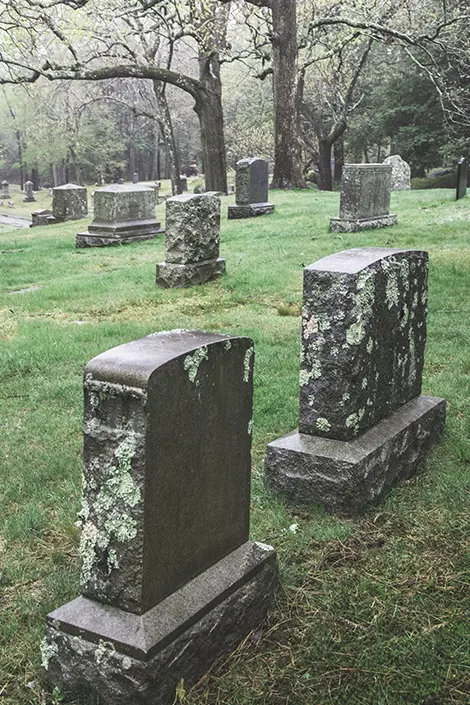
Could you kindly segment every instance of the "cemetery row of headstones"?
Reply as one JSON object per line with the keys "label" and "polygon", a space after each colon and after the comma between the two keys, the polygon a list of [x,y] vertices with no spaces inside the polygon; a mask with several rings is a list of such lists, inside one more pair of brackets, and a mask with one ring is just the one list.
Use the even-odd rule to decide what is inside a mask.
{"label": "cemetery row of headstones", "polygon": [[[67,693],[97,697],[102,705],[171,705],[181,679],[190,688],[221,654],[230,651],[263,620],[279,584],[274,548],[249,541],[249,525],[254,345],[250,338],[178,330],[154,334],[109,350],[90,361],[85,370],[84,471],[81,543],[81,596],[49,614],[41,652],[48,679]],[[424,251],[374,248],[359,248],[327,257],[304,269],[300,383],[300,429],[268,445],[265,458],[266,482],[296,504],[316,502],[331,510],[351,515],[382,496],[397,480],[412,476],[429,447],[439,439],[445,423],[445,400],[421,395],[426,329],[428,258]],[[192,243],[183,240],[173,245],[179,254],[189,251]],[[179,197],[173,215],[178,221],[185,196]]]}

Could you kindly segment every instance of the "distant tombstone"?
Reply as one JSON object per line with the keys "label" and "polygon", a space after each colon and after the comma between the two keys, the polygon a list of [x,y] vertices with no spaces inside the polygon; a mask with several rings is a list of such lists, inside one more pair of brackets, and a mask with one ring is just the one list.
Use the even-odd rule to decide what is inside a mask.
{"label": "distant tombstone", "polygon": [[49,209],[39,209],[31,213],[32,220],[31,227],[39,226],[43,226],[55,224],[59,222],[54,216],[52,211]]}
{"label": "distant tombstone", "polygon": [[3,180],[5,181],[2,181],[2,190],[0,196],[2,199],[6,199],[10,198],[9,189],[9,184],[7,180]]}
{"label": "distant tombstone", "polygon": [[272,547],[249,541],[250,482],[253,375],[253,342],[249,339],[195,331],[174,331],[153,335],[112,349],[89,361],[85,371],[85,429],[82,531],[80,544],[82,596],[49,614],[41,652],[47,679],[65,692],[93,699],[105,705],[172,705],[179,682],[190,688],[222,654],[231,650],[264,619],[277,585],[276,557]]}
{"label": "distant tombstone", "polygon": [[117,183],[120,185],[123,185],[125,182],[123,178],[121,177],[119,178]]}
{"label": "distant tombstone", "polygon": [[274,205],[268,202],[268,163],[262,159],[254,158],[247,158],[237,162],[236,167],[236,204],[228,206],[228,219],[251,217],[272,213],[274,210]]}
{"label": "distant tombstone", "polygon": [[25,195],[24,202],[34,202],[37,200],[34,198],[33,189],[33,182],[28,180],[29,181],[26,181],[24,185],[25,189]]}
{"label": "distant tombstone", "polygon": [[330,229],[334,232],[354,232],[367,229],[391,226],[397,222],[397,216],[389,213],[390,203],[392,166],[383,164],[346,164],[343,168],[340,201],[340,217],[330,219]]}
{"label": "distant tombstone", "polygon": [[457,179],[456,196],[456,200],[459,200],[465,196],[466,196],[468,180],[468,164],[466,159],[463,156],[458,163]]}
{"label": "distant tombstone", "polygon": [[87,195],[87,188],[75,184],[69,183],[62,186],[56,187],[52,189],[52,210],[54,215],[57,220],[62,222],[72,220],[86,218],[88,214]]}
{"label": "distant tombstone", "polygon": [[139,181],[139,176],[138,172],[134,172],[132,176],[132,182],[133,184],[137,184]]}
{"label": "distant tombstone", "polygon": [[187,176],[183,174],[179,176],[180,181],[181,191],[183,193],[187,192],[188,188],[187,181]]}
{"label": "distant tombstone", "polygon": [[48,193],[48,195],[51,199],[53,196],[53,188],[49,188]]}
{"label": "distant tombstone", "polygon": [[265,460],[265,468],[268,484],[285,493],[290,502],[320,502],[327,509],[349,514],[359,511],[369,502],[374,502],[398,480],[410,477],[430,446],[438,440],[444,427],[445,400],[421,395],[426,330],[428,255],[422,251],[373,248],[359,248],[329,256],[304,269],[300,380],[300,415],[299,430],[268,444]]}
{"label": "distant tombstone", "polygon": [[138,184],[132,185],[122,185],[114,184],[95,190],[94,195],[94,219],[88,227],[88,232],[78,233],[76,237],[76,247],[108,246],[122,244],[142,240],[152,239],[161,231],[160,224],[155,217],[156,200],[154,188]]}
{"label": "distant tombstone", "polygon": [[392,191],[397,190],[409,190],[411,187],[411,169],[408,163],[402,159],[400,155],[391,155],[384,160],[383,164],[392,166],[391,185]]}
{"label": "distant tombstone", "polygon": [[219,257],[220,241],[220,199],[216,193],[208,192],[203,194],[182,194],[166,200],[165,236],[166,253],[164,262],[157,265],[156,281],[159,286],[168,287],[185,287],[204,283],[217,277],[225,272],[225,260]]}

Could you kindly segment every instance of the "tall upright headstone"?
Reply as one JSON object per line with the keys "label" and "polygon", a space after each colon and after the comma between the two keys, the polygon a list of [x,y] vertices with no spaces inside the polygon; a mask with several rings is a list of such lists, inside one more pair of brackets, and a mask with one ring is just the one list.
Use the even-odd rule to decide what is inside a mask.
{"label": "tall upright headstone", "polygon": [[6,199],[10,198],[9,187],[9,183],[7,180],[3,180],[2,183],[2,187],[1,196],[0,196],[2,199]]}
{"label": "tall upright headstone", "polygon": [[391,155],[384,160],[383,164],[392,166],[391,183],[391,190],[409,190],[411,187],[411,169],[408,163],[402,159],[400,155]]}
{"label": "tall upright headstone", "polygon": [[60,222],[78,219],[86,218],[88,214],[87,195],[87,191],[86,187],[81,186],[71,183],[53,188],[52,201],[52,211],[55,218]]}
{"label": "tall upright headstone", "polygon": [[33,182],[29,180],[27,181],[26,181],[24,185],[25,189],[25,195],[24,202],[34,202],[37,200],[34,198],[33,187]]}
{"label": "tall upright headstone", "polygon": [[428,254],[422,251],[375,248],[359,248],[329,256],[307,267],[304,271],[300,381],[300,418],[298,430],[267,445],[265,467],[268,483],[283,492],[293,502],[321,502],[327,509],[351,513],[376,500],[398,480],[411,476],[429,447],[438,440],[444,426],[446,404],[443,399],[421,396],[426,331]]}
{"label": "tall upright headstone", "polygon": [[340,217],[330,219],[330,229],[334,232],[353,232],[368,229],[389,226],[397,223],[397,216],[389,213],[390,203],[392,166],[383,164],[346,164],[343,169],[340,199]]}
{"label": "tall upright headstone", "polygon": [[456,200],[459,200],[465,196],[466,196],[468,180],[468,164],[466,158],[462,157],[458,163],[457,179],[456,194]]}
{"label": "tall upright headstone", "polygon": [[249,540],[251,422],[253,383],[253,342],[249,339],[195,331],[175,331],[157,334],[114,348],[91,360],[85,369],[85,430],[82,534],[80,543],[82,595],[48,615],[42,657],[48,679],[65,692],[96,697],[104,705],[172,705],[177,684],[183,679],[186,688],[198,680],[221,654],[232,649],[264,618],[278,580],[273,548]]}
{"label": "tall upright headstone", "polygon": [[152,239],[161,231],[160,224],[155,217],[156,197],[154,188],[139,184],[131,185],[113,184],[94,191],[94,219],[88,227],[88,232],[78,233],[76,237],[76,247],[105,246],[122,244],[140,240]]}
{"label": "tall upright headstone", "polygon": [[133,184],[137,184],[139,181],[139,176],[138,172],[134,172],[132,176],[132,182]]}
{"label": "tall upright headstone", "polygon": [[228,219],[252,217],[272,213],[274,210],[274,205],[268,202],[268,163],[264,160],[257,158],[247,158],[237,162],[236,167],[236,204],[228,206]]}
{"label": "tall upright headstone", "polygon": [[181,188],[181,192],[184,193],[188,191],[187,176],[184,174],[183,174],[179,176]]}
{"label": "tall upright headstone", "polygon": [[159,286],[168,287],[185,287],[204,283],[218,277],[225,272],[225,260],[219,257],[220,241],[220,198],[215,192],[208,192],[201,194],[182,194],[166,200],[165,236],[166,251],[165,262],[157,264],[156,281]]}

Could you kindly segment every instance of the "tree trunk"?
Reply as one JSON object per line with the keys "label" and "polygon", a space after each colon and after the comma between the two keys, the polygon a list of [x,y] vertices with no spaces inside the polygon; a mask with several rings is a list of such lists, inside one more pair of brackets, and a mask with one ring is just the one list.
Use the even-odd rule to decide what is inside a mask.
{"label": "tree trunk", "polygon": [[154,81],[153,83],[155,96],[157,101],[158,113],[157,121],[161,135],[165,143],[167,158],[167,164],[169,163],[172,188],[172,194],[178,194],[182,193],[180,178],[181,169],[178,152],[176,145],[172,121],[171,116],[163,87],[160,82]]}
{"label": "tree trunk", "polygon": [[319,140],[318,168],[319,172],[319,185],[318,183],[319,190],[328,191],[332,191],[333,186],[331,164],[331,142],[327,139],[323,138]]}
{"label": "tree trunk", "polygon": [[341,182],[342,174],[344,163],[344,139],[342,135],[334,142],[333,146],[335,163],[334,168],[334,180],[337,184]]}
{"label": "tree trunk", "polygon": [[271,187],[288,189],[293,188],[306,188],[306,183],[303,174],[301,159],[300,125],[298,105],[297,86],[297,64],[298,54],[296,12],[296,0],[272,0],[272,11],[273,31],[272,36],[273,60],[273,83],[275,118],[275,160],[273,177]]}
{"label": "tree trunk", "polygon": [[195,109],[200,121],[201,141],[203,156],[205,187],[207,191],[220,191],[227,194],[226,155],[223,114],[221,96],[220,66],[217,56],[199,57],[200,74],[199,78],[205,89],[204,100],[196,102]]}

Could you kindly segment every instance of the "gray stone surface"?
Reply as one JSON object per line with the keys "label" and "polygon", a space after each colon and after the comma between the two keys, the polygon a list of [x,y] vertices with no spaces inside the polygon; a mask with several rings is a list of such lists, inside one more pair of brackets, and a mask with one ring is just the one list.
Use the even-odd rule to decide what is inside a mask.
{"label": "gray stone surface", "polygon": [[269,444],[266,451],[265,466],[267,484],[272,488],[281,492],[293,504],[319,503],[327,510],[349,515],[359,512],[369,503],[375,503],[398,481],[409,478],[415,473],[430,447],[438,441],[444,429],[445,417],[445,400],[421,396],[406,404],[358,438],[348,442],[333,440],[294,432]]}
{"label": "gray stone surface", "polygon": [[156,274],[156,284],[165,288],[183,288],[206,283],[215,279],[222,275],[226,270],[226,265],[225,260],[221,258],[217,258],[194,263],[184,264],[176,264],[164,262],[157,265]]}
{"label": "gray stone surface", "polygon": [[69,183],[61,186],[53,188],[52,203],[52,211],[55,218],[59,221],[65,221],[86,218],[88,214],[87,195],[87,188],[75,184]]}
{"label": "gray stone surface", "polygon": [[123,244],[138,240],[145,240],[153,238],[161,231],[160,224],[155,217],[156,196],[154,188],[138,184],[132,185],[124,185],[114,184],[94,191],[94,219],[88,228],[88,232],[77,233],[76,247],[101,246]]}
{"label": "gray stone surface", "polygon": [[10,198],[9,187],[9,183],[7,180],[3,180],[1,186],[2,184],[2,190],[0,196],[3,199]]}
{"label": "gray stone surface", "polygon": [[426,332],[428,257],[423,251],[376,248],[360,248],[331,255],[304,269],[300,378],[300,408],[299,431],[269,444],[265,458],[266,479],[271,486],[283,491],[290,500],[297,503],[318,501],[329,510],[354,512],[386,491],[396,480],[411,474],[430,445],[438,440],[444,424],[445,400],[420,397]]}
{"label": "gray stone surface", "polygon": [[225,261],[219,257],[220,241],[220,198],[214,191],[201,194],[182,194],[166,200],[165,243],[166,247],[165,262],[157,265],[156,281],[158,286],[171,287],[184,287],[203,283],[219,276],[225,271]]}
{"label": "gray stone surface", "polygon": [[138,172],[134,172],[132,176],[132,182],[133,184],[137,184],[139,181],[139,176]]}
{"label": "gray stone surface", "polygon": [[344,440],[354,438],[402,405],[420,394],[426,334],[428,255],[422,251],[381,248],[358,248],[328,256],[304,269],[300,382],[300,432]]}
{"label": "gray stone surface", "polygon": [[458,163],[457,177],[456,196],[456,200],[459,200],[465,196],[467,192],[468,176],[468,164],[466,159],[463,156]]}
{"label": "gray stone surface", "polygon": [[391,155],[383,161],[383,164],[392,166],[391,185],[391,190],[409,190],[411,187],[411,169],[408,163],[402,159],[400,155]]}
{"label": "gray stone surface", "polygon": [[203,674],[215,659],[249,633],[264,616],[278,579],[273,548],[249,542],[250,466],[254,353],[251,339],[194,331],[174,331],[155,334],[105,352],[89,362],[85,370],[84,469],[81,550],[83,596],[51,613],[41,651],[48,680],[74,695],[85,691],[112,705],[139,703],[147,705],[172,704],[179,679],[191,683]]}
{"label": "gray stone surface", "polygon": [[396,222],[396,216],[389,214],[390,202],[392,166],[383,164],[346,164],[343,169],[341,187],[339,219],[335,218],[330,220],[330,229],[335,232],[350,232],[392,225]]}
{"label": "gray stone surface", "polygon": [[237,162],[236,167],[236,204],[228,207],[228,219],[244,218],[273,213],[274,205],[268,202],[268,163],[264,160],[256,158],[246,158]]}
{"label": "gray stone surface", "polygon": [[40,209],[31,213],[32,220],[31,227],[40,226],[51,225],[60,222],[56,219],[51,210],[47,209]]}
{"label": "gray stone surface", "polygon": [[25,189],[25,195],[24,202],[35,202],[36,200],[34,197],[33,190],[33,186],[34,186],[32,181],[26,181],[24,185]]}
{"label": "gray stone surface", "polygon": [[173,705],[176,687],[183,678],[185,687],[189,690],[222,654],[232,651],[242,639],[264,619],[278,584],[277,568],[273,548],[248,542],[146,614],[140,617],[80,598],[50,614],[45,638],[42,645],[43,664],[47,667],[47,677],[53,684],[60,684],[62,692],[100,698],[102,705]]}

